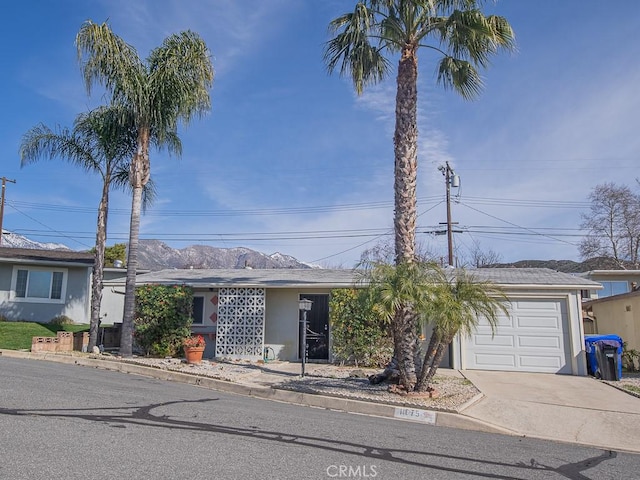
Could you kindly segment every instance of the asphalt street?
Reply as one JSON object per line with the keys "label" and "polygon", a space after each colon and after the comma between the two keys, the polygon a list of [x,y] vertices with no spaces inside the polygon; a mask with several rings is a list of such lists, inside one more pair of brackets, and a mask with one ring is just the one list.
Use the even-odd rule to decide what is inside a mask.
{"label": "asphalt street", "polygon": [[635,479],[640,471],[640,456],[541,440],[452,429],[397,420],[350,414],[263,400],[125,374],[71,365],[0,357],[0,479],[156,478],[171,479],[322,479],[335,478],[436,479],[487,478],[494,479]]}

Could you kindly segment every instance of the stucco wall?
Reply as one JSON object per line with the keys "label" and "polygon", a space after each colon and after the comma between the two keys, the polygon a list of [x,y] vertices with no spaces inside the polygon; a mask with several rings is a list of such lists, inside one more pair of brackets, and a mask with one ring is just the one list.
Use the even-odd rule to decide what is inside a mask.
{"label": "stucco wall", "polygon": [[599,302],[592,304],[592,311],[596,321],[596,334],[615,334],[620,336],[630,349],[640,350],[640,296],[635,295],[624,298]]}

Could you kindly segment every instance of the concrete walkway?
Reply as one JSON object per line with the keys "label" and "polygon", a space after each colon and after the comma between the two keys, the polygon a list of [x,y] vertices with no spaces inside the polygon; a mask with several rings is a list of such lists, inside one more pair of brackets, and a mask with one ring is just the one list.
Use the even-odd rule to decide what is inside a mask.
{"label": "concrete walkway", "polygon": [[508,372],[472,371],[460,371],[484,394],[481,399],[455,413],[407,408],[384,404],[272,388],[286,378],[297,375],[299,364],[268,365],[272,372],[266,375],[246,375],[234,381],[225,381],[124,362],[99,360],[85,357],[0,350],[0,356],[44,360],[106,369],[195,385],[222,391],[296,404],[418,422],[430,425],[477,430],[487,432],[526,436],[585,445],[606,449],[640,453],[640,399],[592,378],[562,375]]}
{"label": "concrete walkway", "polygon": [[463,375],[473,383],[485,396],[482,400],[464,410],[463,415],[507,429],[515,434],[600,447],[607,449],[640,452],[640,399],[592,378],[563,375],[510,372],[462,371]]}

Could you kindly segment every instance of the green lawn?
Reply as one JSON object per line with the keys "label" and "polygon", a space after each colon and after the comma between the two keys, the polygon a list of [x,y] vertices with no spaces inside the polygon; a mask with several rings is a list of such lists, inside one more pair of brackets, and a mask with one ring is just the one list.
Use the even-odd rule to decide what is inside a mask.
{"label": "green lawn", "polygon": [[10,349],[14,350],[25,349],[31,349],[32,337],[37,336],[48,336],[55,337],[58,331],[80,332],[89,330],[89,324],[57,325],[43,324],[32,322],[15,322],[5,321],[0,323],[0,349]]}

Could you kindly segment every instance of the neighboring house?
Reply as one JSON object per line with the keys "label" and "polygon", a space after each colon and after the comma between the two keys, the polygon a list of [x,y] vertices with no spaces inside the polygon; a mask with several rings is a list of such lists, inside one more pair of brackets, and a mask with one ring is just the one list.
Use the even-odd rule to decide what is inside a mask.
{"label": "neighboring house", "polygon": [[593,333],[600,334],[615,334],[621,337],[626,344],[628,349],[640,350],[640,291],[633,291],[631,292],[597,299],[584,302],[583,307],[587,315],[593,321],[594,329]]}
{"label": "neighboring house", "polygon": [[94,254],[63,250],[41,250],[0,247],[0,315],[10,320],[20,320],[42,322],[50,322],[54,317],[65,315],[77,323],[88,323],[90,316],[90,281]]}
{"label": "neighboring house", "polygon": [[[314,302],[308,317],[309,361],[331,361],[331,345],[328,304],[331,289],[354,287],[358,278],[356,272],[349,270],[310,269],[228,270],[165,270],[137,276],[137,284],[184,284],[194,288],[194,333],[203,333],[208,339],[206,357],[212,357],[256,360],[262,358],[265,349],[271,349],[279,360],[298,361],[301,357],[300,313],[297,304],[302,297]],[[451,346],[450,363],[451,368],[559,373],[586,375],[586,360],[584,352],[580,291],[600,288],[598,284],[583,278],[546,269],[514,269],[480,269],[472,271],[478,280],[489,280],[503,287],[510,300],[510,316],[501,316],[497,333],[492,336],[490,328],[483,323],[471,338],[457,338]],[[109,297],[124,289],[124,278],[105,282],[104,297]],[[107,314],[110,319],[122,315],[122,311]]]}
{"label": "neighboring house", "polygon": [[[103,296],[101,302],[100,315],[101,323],[108,324],[121,323],[124,311],[124,299],[125,291],[124,284],[127,272],[126,267],[105,267],[103,270]],[[138,269],[136,274],[141,275],[149,272],[149,270],[143,269]]]}
{"label": "neighboring house", "polygon": [[583,300],[589,300],[623,294],[632,291],[640,285],[640,270],[593,270],[577,275],[579,276],[598,283],[602,285],[601,290],[585,289],[582,293]]}

